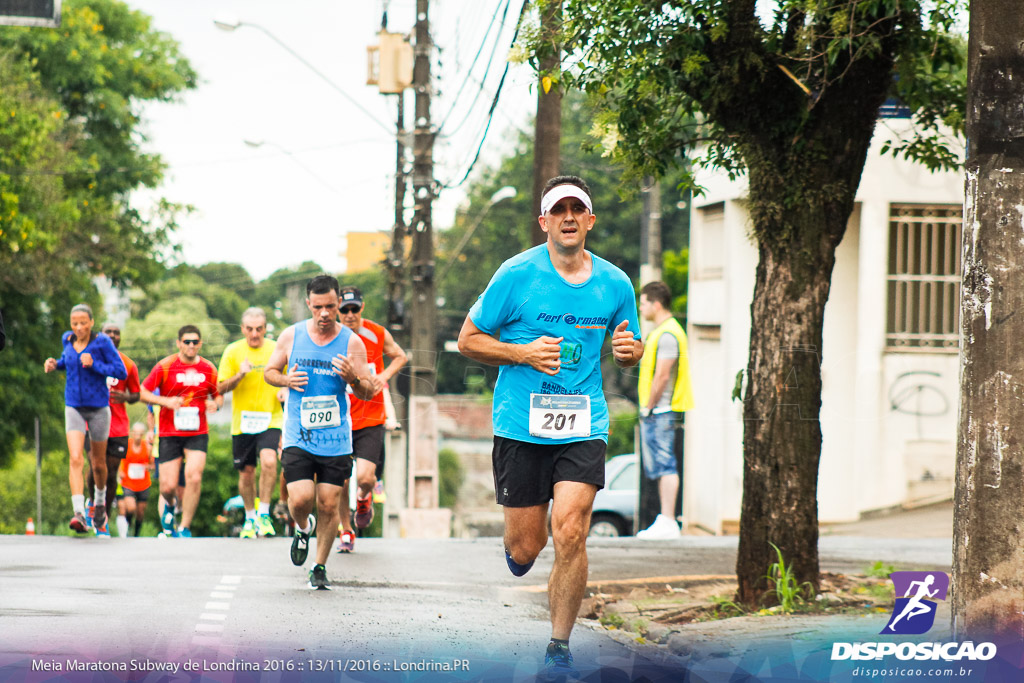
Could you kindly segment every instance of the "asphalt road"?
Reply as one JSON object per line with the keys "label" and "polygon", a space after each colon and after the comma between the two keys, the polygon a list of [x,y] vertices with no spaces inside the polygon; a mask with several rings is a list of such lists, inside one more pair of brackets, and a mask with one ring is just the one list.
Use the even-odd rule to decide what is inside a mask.
{"label": "asphalt road", "polygon": [[[8,679],[3,673],[77,661],[166,667],[193,661],[212,663],[201,675],[216,680],[310,680],[312,671],[328,680],[529,680],[542,664],[543,649],[550,634],[544,586],[553,556],[550,544],[524,579],[513,578],[505,566],[500,538],[463,540],[359,539],[356,554],[331,556],[327,568],[333,591],[311,591],[306,585],[306,570],[290,564],[287,539],[118,539],[0,536],[0,680]],[[672,542],[644,542],[633,539],[595,539],[589,544],[590,580],[599,582],[652,577],[733,574],[737,538],[684,537]],[[856,537],[822,537],[822,569],[854,572],[879,559],[911,568],[949,568],[949,539],[884,539]],[[579,667],[603,680],[631,680],[650,664],[599,631],[577,626],[571,644]],[[112,673],[112,680],[157,680],[151,670]],[[216,671],[225,662],[230,666],[258,666],[258,674]],[[461,668],[450,672],[435,668],[456,665]]]}

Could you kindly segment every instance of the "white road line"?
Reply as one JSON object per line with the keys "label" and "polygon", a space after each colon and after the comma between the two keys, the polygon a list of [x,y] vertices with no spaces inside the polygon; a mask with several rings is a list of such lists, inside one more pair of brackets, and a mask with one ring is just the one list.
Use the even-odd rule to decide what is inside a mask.
{"label": "white road line", "polygon": [[195,630],[201,632],[219,632],[224,630],[224,624],[210,624],[200,623],[195,625]]}
{"label": "white road line", "polygon": [[221,599],[225,599],[229,600],[234,597],[234,594],[225,592],[214,591],[210,593],[210,598]]}
{"label": "white road line", "polygon": [[222,583],[229,584],[239,584],[241,580],[241,576],[237,575],[226,575],[222,577]]}
{"label": "white road line", "polygon": [[222,602],[207,602],[204,607],[205,610],[217,610],[226,611],[230,609],[230,603]]}
{"label": "white road line", "polygon": [[223,621],[226,619],[227,614],[217,613],[202,613],[199,618],[202,620]]}
{"label": "white road line", "polygon": [[215,586],[213,590],[222,591],[235,591],[238,587],[238,585],[219,585]]}
{"label": "white road line", "polygon": [[217,637],[195,635],[192,639],[191,642],[196,645],[202,645],[216,647],[221,644],[221,639]]}

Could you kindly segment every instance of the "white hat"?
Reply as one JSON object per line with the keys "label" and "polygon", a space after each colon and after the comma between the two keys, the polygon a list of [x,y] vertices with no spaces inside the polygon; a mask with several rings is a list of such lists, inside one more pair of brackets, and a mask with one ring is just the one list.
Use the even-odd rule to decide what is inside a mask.
{"label": "white hat", "polygon": [[575,185],[569,184],[563,184],[554,187],[543,195],[541,202],[541,215],[545,214],[559,201],[567,197],[572,197],[580,199],[591,213],[593,212],[592,201],[585,191]]}

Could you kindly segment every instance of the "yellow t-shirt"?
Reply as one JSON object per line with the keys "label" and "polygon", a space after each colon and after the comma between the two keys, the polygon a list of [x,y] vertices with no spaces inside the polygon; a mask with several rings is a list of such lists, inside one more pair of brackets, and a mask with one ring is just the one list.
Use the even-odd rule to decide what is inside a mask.
{"label": "yellow t-shirt", "polygon": [[283,413],[280,401],[277,400],[277,389],[266,382],[263,376],[263,371],[276,345],[275,341],[266,338],[261,348],[252,349],[244,338],[230,344],[225,348],[218,371],[218,379],[223,381],[232,377],[238,373],[242,363],[247,357],[253,369],[243,378],[232,392],[232,420],[231,431],[233,435],[244,433],[257,433],[274,428],[283,428]]}

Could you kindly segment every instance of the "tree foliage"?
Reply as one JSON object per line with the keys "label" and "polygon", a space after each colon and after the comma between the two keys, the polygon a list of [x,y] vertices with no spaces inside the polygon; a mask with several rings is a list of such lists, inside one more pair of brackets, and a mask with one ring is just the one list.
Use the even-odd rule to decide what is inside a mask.
{"label": "tree foliage", "polygon": [[164,169],[159,157],[145,152],[140,114],[144,101],[173,99],[182,90],[195,87],[196,75],[168,36],[151,30],[149,18],[114,0],[70,0],[63,5],[61,28],[0,27],[0,297],[11,344],[0,356],[0,463],[5,462],[21,439],[31,434],[34,417],[41,417],[44,442],[51,447],[61,443],[63,375],[42,376],[42,361],[60,352],[59,335],[68,326],[67,310],[80,300],[91,303],[100,321],[103,315],[92,279],[103,274],[117,285],[144,284],[159,278],[179,207],[158,199],[145,213],[127,202],[130,191],[141,186],[156,187]]}
{"label": "tree foliage", "polygon": [[820,429],[822,328],[836,248],[844,234],[880,108],[887,99],[910,109],[914,124],[907,135],[885,146],[888,151],[938,169],[958,165],[955,137],[963,131],[965,92],[963,40],[954,31],[965,0],[694,0],[565,0],[562,43],[570,56],[551,80],[587,91],[598,108],[595,130],[612,156],[626,164],[626,182],[679,169],[691,186],[695,176],[682,160],[690,157],[697,166],[745,176],[748,190],[745,206],[759,254],[751,316],[750,355],[744,404],[744,487],[738,562],[739,600],[750,605],[771,598],[766,580],[775,544],[790,560],[798,582],[818,586],[816,489],[821,443]]}

